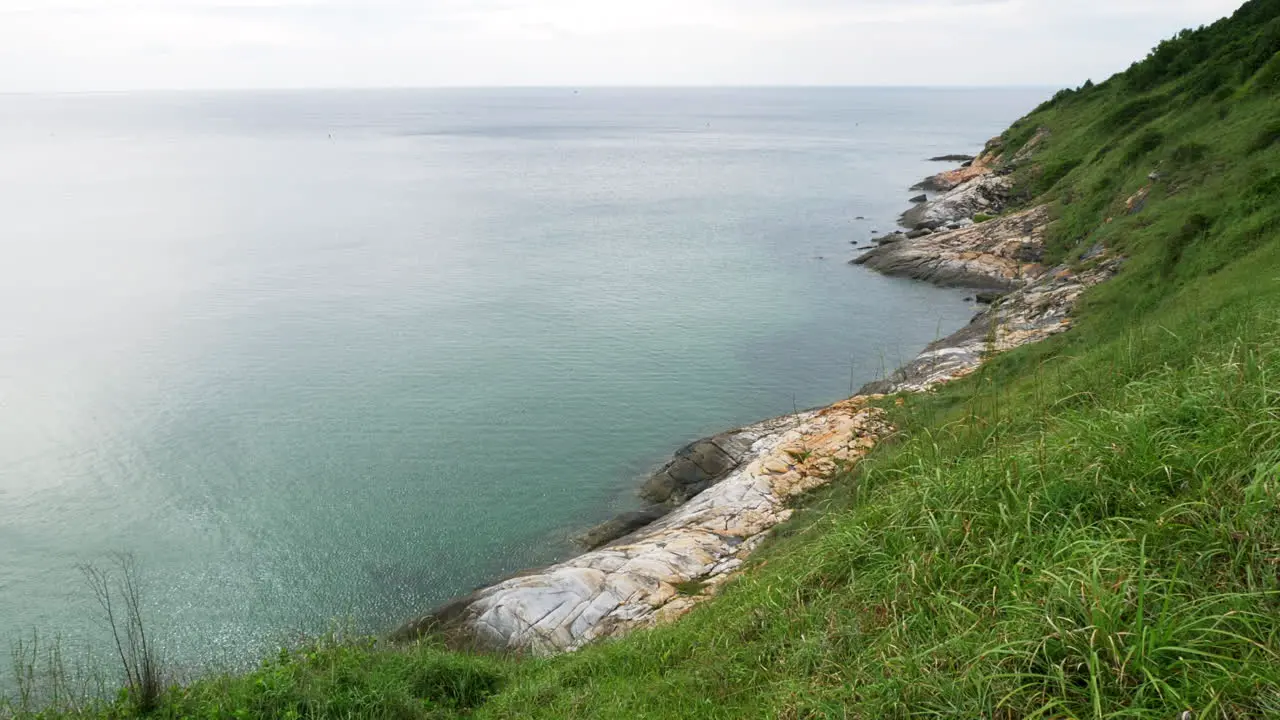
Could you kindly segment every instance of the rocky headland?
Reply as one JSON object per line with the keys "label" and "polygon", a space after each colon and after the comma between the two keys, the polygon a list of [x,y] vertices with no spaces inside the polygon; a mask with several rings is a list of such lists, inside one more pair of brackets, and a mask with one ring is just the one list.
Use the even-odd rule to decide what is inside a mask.
{"label": "rocky headland", "polygon": [[792,516],[789,501],[828,482],[839,468],[853,466],[893,430],[876,404],[884,395],[927,390],[974,371],[988,355],[1047,338],[1070,327],[1072,309],[1084,290],[1113,276],[1121,260],[1096,247],[1079,267],[1044,265],[1044,238],[1051,218],[1045,206],[1002,215],[1009,200],[1011,170],[1030,157],[1049,135],[1041,131],[1011,159],[1003,158],[998,138],[964,166],[928,178],[915,188],[941,194],[921,201],[901,218],[906,230],[880,239],[877,246],[852,262],[889,274],[980,290],[992,304],[958,332],[935,343],[888,378],[865,386],[857,396],[826,408],[795,413],[700,440],[680,450],[644,484],[640,495],[652,504],[589,530],[579,538],[588,551],[567,561],[482,588],[400,628],[392,637],[406,639],[438,632],[455,646],[544,654],[574,650],[591,641],[677,618],[717,592],[777,525]]}

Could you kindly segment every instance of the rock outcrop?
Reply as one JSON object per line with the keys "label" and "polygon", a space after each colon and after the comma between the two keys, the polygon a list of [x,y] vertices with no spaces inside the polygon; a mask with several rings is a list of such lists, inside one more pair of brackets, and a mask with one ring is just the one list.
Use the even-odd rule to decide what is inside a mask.
{"label": "rock outcrop", "polygon": [[963,219],[970,219],[979,214],[996,215],[1003,210],[1011,185],[1007,178],[988,171],[966,182],[934,200],[916,205],[901,216],[899,224],[910,229],[937,229]]}
{"label": "rock outcrop", "polygon": [[890,394],[925,391],[940,384],[966,375],[977,369],[987,356],[1048,338],[1069,329],[1071,312],[1084,290],[1113,277],[1122,261],[1102,252],[1088,269],[1076,272],[1063,265],[1041,273],[1022,287],[999,299],[994,307],[978,315],[963,329],[932,344],[913,361],[899,369],[889,379],[868,384],[860,390],[860,394]]}
{"label": "rock outcrop", "polygon": [[[711,594],[763,540],[768,530],[790,517],[787,501],[826,482],[839,464],[857,462],[889,431],[882,412],[860,397],[820,410],[783,417],[758,425],[762,431],[743,458],[743,464],[717,484],[657,522],[602,549],[580,555],[574,559],[482,589],[398,630],[393,639],[406,639],[428,632],[439,632],[456,645],[498,650],[524,651],[544,654],[575,649],[590,641],[677,617]],[[675,586],[693,580],[704,584],[698,595],[682,595]]]}
{"label": "rock outcrop", "polygon": [[914,237],[910,235],[871,250],[853,261],[887,274],[908,277],[946,286],[971,287],[986,290],[1012,290],[1039,276],[1046,269],[1041,265],[1044,237],[1049,221],[1049,210],[1044,206],[955,230],[940,232]]}
{"label": "rock outcrop", "polygon": [[990,173],[993,167],[1000,163],[1001,138],[995,138],[988,142],[980,156],[952,155],[930,158],[937,161],[948,160],[963,161],[964,165],[959,168],[939,173],[924,180],[911,188],[915,190],[922,190],[934,192],[947,192],[971,180]]}
{"label": "rock outcrop", "polygon": [[574,537],[574,541],[585,550],[594,550],[631,533],[660,519],[670,512],[670,507],[665,505],[652,505],[641,510],[622,513]]}
{"label": "rock outcrop", "polygon": [[681,504],[710,487],[738,466],[755,442],[773,430],[772,421],[738,429],[696,441],[676,452],[672,460],[653,474],[641,488],[641,496],[648,501],[673,506]]}
{"label": "rock outcrop", "polygon": [[573,539],[585,549],[592,550],[611,542],[659,519],[671,511],[725,478],[742,463],[756,441],[776,431],[787,422],[787,418],[778,418],[722,433],[693,442],[676,452],[670,461],[651,474],[640,490],[640,496],[652,504],[643,510],[623,513],[580,534]]}

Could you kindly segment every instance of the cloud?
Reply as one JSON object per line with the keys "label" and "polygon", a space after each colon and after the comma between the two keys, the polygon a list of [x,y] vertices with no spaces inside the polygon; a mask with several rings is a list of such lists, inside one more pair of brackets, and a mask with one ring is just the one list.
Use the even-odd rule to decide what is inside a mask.
{"label": "cloud", "polygon": [[740,0],[240,0],[5,0],[0,8],[0,90],[73,90],[166,87],[307,87],[345,85],[712,84],[1065,84],[1114,72],[1181,27],[1209,22],[1233,10],[1239,0]]}

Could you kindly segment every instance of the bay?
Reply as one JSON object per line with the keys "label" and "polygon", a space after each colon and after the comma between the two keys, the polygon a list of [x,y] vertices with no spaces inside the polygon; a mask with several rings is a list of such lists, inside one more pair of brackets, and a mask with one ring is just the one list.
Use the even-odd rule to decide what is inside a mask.
{"label": "bay", "polygon": [[335,618],[374,633],[487,581],[570,554],[570,534],[636,505],[635,490],[646,472],[689,439],[841,398],[966,322],[975,311],[962,292],[882,277],[846,263],[874,232],[891,230],[915,180],[942,168],[927,157],[976,149],[1044,96],[1038,89],[588,89],[329,91],[0,96],[0,639],[18,638],[36,628],[77,638],[101,638],[77,565],[119,550],[135,554],[145,571],[147,609],[173,660],[187,666],[239,665],[301,634],[323,632]]}

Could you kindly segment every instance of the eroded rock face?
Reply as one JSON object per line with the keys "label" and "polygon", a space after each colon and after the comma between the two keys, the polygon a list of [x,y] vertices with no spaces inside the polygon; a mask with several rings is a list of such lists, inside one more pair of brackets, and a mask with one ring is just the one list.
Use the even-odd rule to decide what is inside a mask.
{"label": "eroded rock face", "polygon": [[979,214],[995,215],[1002,211],[1007,196],[1011,189],[1011,182],[1004,176],[992,174],[982,174],[932,201],[920,204],[907,211],[899,220],[904,227],[915,229],[935,229],[963,219],[970,219]]}
{"label": "eroded rock face", "polygon": [[683,503],[714,484],[737,466],[755,441],[772,430],[771,424],[766,422],[696,441],[678,451],[669,463],[654,473],[641,489],[641,496],[648,501],[673,506]]}
{"label": "eroded rock face", "polygon": [[987,290],[1011,290],[1040,275],[1045,269],[1039,263],[1049,219],[1048,208],[1043,206],[1027,211],[954,230],[907,238],[872,250],[852,261],[890,275],[909,277],[947,286],[970,287]]}
{"label": "eroded rock face", "polygon": [[575,542],[586,550],[594,550],[644,527],[660,519],[671,510],[667,505],[653,505],[645,509],[621,514],[582,533],[574,538]]}
{"label": "eroded rock face", "polygon": [[[745,454],[742,465],[722,481],[657,522],[620,541],[565,562],[485,588],[401,629],[393,637],[403,639],[429,631],[441,631],[456,644],[492,649],[551,653],[575,649],[597,638],[616,634],[681,615],[717,588],[761,542],[767,531],[792,515],[786,501],[826,482],[839,463],[851,463],[864,456],[889,429],[880,410],[867,406],[867,398],[855,398],[828,408],[772,420]],[[702,594],[692,597],[679,595],[674,584],[696,580],[707,584]]]}
{"label": "eroded rock face", "polygon": [[976,157],[964,155],[948,155],[930,158],[935,161],[962,161],[966,163],[959,168],[939,173],[926,179],[911,188],[915,190],[924,190],[936,192],[947,192],[969,181],[989,173],[1000,161],[1001,138],[995,138],[987,143],[982,153]]}
{"label": "eroded rock face", "polygon": [[1112,277],[1119,268],[1121,259],[1103,254],[1095,258],[1095,265],[1078,273],[1063,265],[1040,273],[1024,286],[1001,298],[995,306],[975,317],[969,325],[950,336],[932,344],[912,362],[899,369],[888,379],[866,385],[859,392],[863,394],[893,394],[905,392],[921,392],[971,373],[990,355],[1042,340],[1069,329],[1071,312],[1085,290]]}

